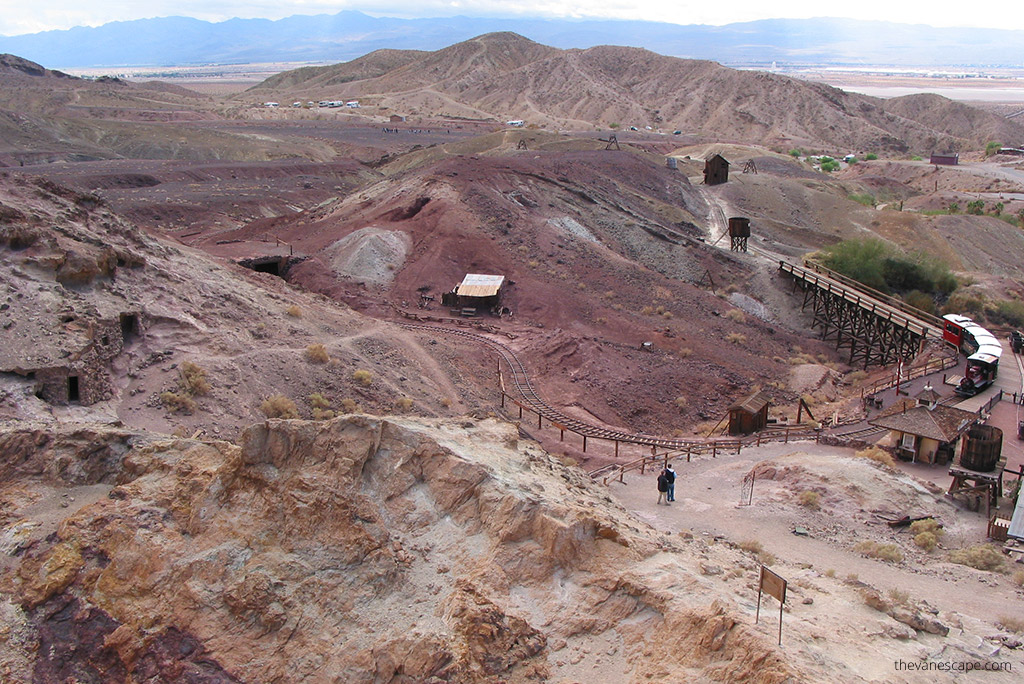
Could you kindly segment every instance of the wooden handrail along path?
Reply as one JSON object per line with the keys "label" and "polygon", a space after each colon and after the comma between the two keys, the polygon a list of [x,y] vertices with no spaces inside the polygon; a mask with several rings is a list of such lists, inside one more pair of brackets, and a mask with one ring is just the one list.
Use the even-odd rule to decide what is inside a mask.
{"label": "wooden handrail along path", "polygon": [[[543,428],[545,419],[549,426],[560,430],[562,439],[566,431],[579,435],[583,441],[583,452],[587,450],[588,439],[598,439],[613,442],[617,458],[620,444],[630,444],[651,447],[652,454],[632,463],[639,463],[634,467],[644,469],[643,462],[686,457],[688,462],[693,455],[710,453],[714,457],[719,452],[739,451],[742,447],[772,441],[794,441],[798,439],[817,439],[819,431],[800,427],[768,430],[745,439],[684,439],[620,431],[586,422],[564,414],[544,401],[533,386],[523,364],[512,350],[497,340],[461,329],[406,323],[399,323],[402,327],[413,331],[459,337],[483,344],[492,349],[499,356],[499,384],[502,408],[507,408],[507,402],[517,406],[520,420],[528,412],[536,415],[538,429]],[[610,478],[604,476],[607,467],[594,471],[593,476],[602,478],[606,483]],[[511,390],[506,387],[502,361],[507,369]],[[625,470],[617,473],[620,481]],[[615,464],[612,469],[621,467]]]}

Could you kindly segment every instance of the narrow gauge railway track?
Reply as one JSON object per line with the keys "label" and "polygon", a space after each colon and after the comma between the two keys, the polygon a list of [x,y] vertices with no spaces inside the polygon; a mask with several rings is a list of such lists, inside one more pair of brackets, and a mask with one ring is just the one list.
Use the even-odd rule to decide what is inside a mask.
{"label": "narrow gauge railway track", "polygon": [[[488,346],[498,355],[508,369],[511,383],[521,400],[522,405],[560,428],[569,430],[586,437],[667,449],[696,451],[711,450],[715,445],[715,441],[708,439],[681,439],[618,431],[586,422],[565,414],[550,405],[541,398],[532,384],[524,366],[515,353],[502,343],[479,334],[457,329],[399,322],[400,326],[407,330],[460,337]],[[504,382],[501,390],[505,392]]]}

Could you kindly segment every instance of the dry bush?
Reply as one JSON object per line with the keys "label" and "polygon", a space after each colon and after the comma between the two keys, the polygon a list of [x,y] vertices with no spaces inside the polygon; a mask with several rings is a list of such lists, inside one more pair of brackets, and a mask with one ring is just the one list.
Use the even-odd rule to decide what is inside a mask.
{"label": "dry bush", "polygon": [[666,313],[666,308],[663,306],[659,306],[655,308],[654,312],[658,315],[662,315]]}
{"label": "dry bush", "polygon": [[209,393],[211,387],[206,378],[206,371],[196,364],[190,361],[185,361],[180,367],[180,384],[183,391],[192,396],[203,396]]}
{"label": "dry bush", "polygon": [[924,532],[928,532],[936,535],[936,537],[941,537],[945,532],[940,523],[933,518],[925,518],[925,519],[914,521],[909,528],[911,533],[918,534]]}
{"label": "dry bush", "polygon": [[177,393],[169,391],[164,391],[160,396],[161,401],[168,410],[174,413],[182,413],[190,415],[199,407],[192,397],[186,393]]}
{"label": "dry bush", "polygon": [[643,315],[650,315],[654,313],[655,313],[655,309],[653,307],[649,306],[645,306],[641,308],[640,313]]}
{"label": "dry bush", "polygon": [[851,385],[855,385],[864,381],[867,376],[866,372],[861,370],[857,370],[846,374],[844,378],[845,382]]}
{"label": "dry bush", "polygon": [[358,403],[354,400],[350,398],[345,398],[340,401],[342,409],[345,413],[357,413],[361,412],[361,408]]}
{"label": "dry bush", "polygon": [[820,508],[820,495],[818,492],[811,490],[803,490],[799,496],[799,504],[813,510],[816,510]]}
{"label": "dry bush", "polygon": [[746,316],[743,310],[736,308],[728,310],[724,315],[731,320],[738,323],[744,323],[746,320]]}
{"label": "dry bush", "polygon": [[938,543],[938,538],[934,533],[925,531],[917,534],[913,538],[915,544],[926,551],[930,552],[934,550]]}
{"label": "dry bush", "polygon": [[315,343],[307,346],[305,353],[306,359],[312,363],[326,363],[331,359],[324,344],[320,343]]}
{"label": "dry bush", "polygon": [[329,400],[320,393],[314,393],[309,396],[310,406],[315,409],[328,409],[331,405]]}
{"label": "dry bush", "polygon": [[267,418],[279,418],[294,419],[299,417],[298,411],[295,402],[283,395],[272,395],[262,402],[260,409]]}
{"label": "dry bush", "polygon": [[907,605],[910,599],[910,595],[908,592],[894,588],[887,590],[887,596],[891,603],[898,605]]}
{"label": "dry bush", "polygon": [[301,318],[303,314],[302,309],[296,305],[291,305],[286,311],[287,315],[296,318]]}
{"label": "dry bush", "polygon": [[411,398],[407,397],[401,397],[395,400],[395,405],[399,410],[407,411],[412,408],[414,402]]}
{"label": "dry bush", "polygon": [[855,452],[855,456],[868,459],[889,467],[894,467],[895,463],[891,455],[887,452],[878,447],[873,446]]}
{"label": "dry bush", "polygon": [[747,341],[747,337],[742,333],[732,332],[734,333],[729,333],[726,337],[727,341],[733,344],[745,344]]}
{"label": "dry bush", "polygon": [[765,550],[760,542],[756,540],[743,540],[736,545],[743,550],[754,554],[763,565],[773,565],[776,561],[775,556]]}
{"label": "dry bush", "polygon": [[540,264],[540,262],[536,260],[529,260],[527,263],[528,267],[532,269],[536,269]]}
{"label": "dry bush", "polygon": [[314,408],[312,410],[312,416],[314,420],[328,420],[333,418],[337,415],[336,412],[330,409]]}
{"label": "dry bush", "polygon": [[836,576],[836,572],[834,569],[830,568],[824,572],[825,577],[833,578]]}
{"label": "dry bush", "polygon": [[689,358],[693,354],[693,350],[689,348],[681,348],[677,353],[678,357],[684,359]]}
{"label": "dry bush", "polygon": [[451,407],[453,403],[451,399],[447,397],[443,397],[440,401],[441,405],[445,407],[445,408],[449,408]]}
{"label": "dry bush", "polygon": [[997,618],[996,625],[1005,630],[1018,634],[1024,633],[1024,618],[1004,615]]}
{"label": "dry bush", "polygon": [[973,546],[955,550],[949,553],[949,561],[986,571],[1003,571],[1005,561],[1002,553],[998,548],[990,544],[978,544]]}
{"label": "dry bush", "polygon": [[607,324],[607,318],[602,316],[601,316],[594,319],[595,324],[599,325],[603,325]]}
{"label": "dry bush", "polygon": [[684,396],[680,396],[675,399],[674,403],[678,409],[683,410],[688,404],[688,398]]}
{"label": "dry bush", "polygon": [[612,290],[607,290],[604,294],[605,298],[610,300],[615,299],[617,295],[616,291]]}
{"label": "dry bush", "polygon": [[353,381],[365,387],[369,386],[373,382],[373,377],[370,371],[364,369],[360,369],[353,372],[352,377]]}
{"label": "dry bush", "polygon": [[1024,586],[1024,570],[1018,570],[1013,573],[1012,579],[1015,583],[1020,586]]}
{"label": "dry bush", "polygon": [[668,319],[672,319],[674,316],[672,312],[670,311],[666,311],[661,314],[663,318]]}
{"label": "dry bush", "polygon": [[898,546],[894,544],[882,544],[871,541],[865,541],[860,543],[856,546],[856,550],[867,557],[875,558],[889,562],[897,563],[903,561],[903,555]]}

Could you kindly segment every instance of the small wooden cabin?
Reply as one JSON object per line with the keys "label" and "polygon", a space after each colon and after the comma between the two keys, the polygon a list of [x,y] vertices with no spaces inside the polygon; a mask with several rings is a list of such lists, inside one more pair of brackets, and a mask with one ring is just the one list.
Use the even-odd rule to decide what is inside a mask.
{"label": "small wooden cabin", "polygon": [[728,181],[728,174],[729,162],[719,154],[716,154],[706,160],[704,172],[704,179],[705,185],[715,185],[724,183]]}
{"label": "small wooden cabin", "polygon": [[742,401],[735,404],[729,408],[729,422],[728,431],[730,435],[749,435],[762,429],[767,426],[770,397],[763,391],[757,391]]}

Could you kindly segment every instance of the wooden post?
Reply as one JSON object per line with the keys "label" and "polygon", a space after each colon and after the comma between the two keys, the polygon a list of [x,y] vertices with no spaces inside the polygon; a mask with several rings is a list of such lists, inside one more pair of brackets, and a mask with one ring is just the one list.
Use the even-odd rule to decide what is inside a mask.
{"label": "wooden post", "polygon": [[523,416],[523,408],[521,404],[519,406],[518,404],[519,410],[519,419],[522,420]]}
{"label": "wooden post", "polygon": [[501,393],[501,408],[504,409],[505,407],[505,393],[503,390]]}
{"label": "wooden post", "polygon": [[619,454],[619,441],[616,439],[614,443],[615,447],[615,457],[618,458]]}
{"label": "wooden post", "polygon": [[538,429],[541,429],[542,425],[542,417],[539,411],[537,412],[538,422]]}
{"label": "wooden post", "polygon": [[560,428],[560,441],[564,441],[564,428]]}
{"label": "wooden post", "polygon": [[587,450],[587,436],[583,434],[583,448],[582,450],[585,454]]}

